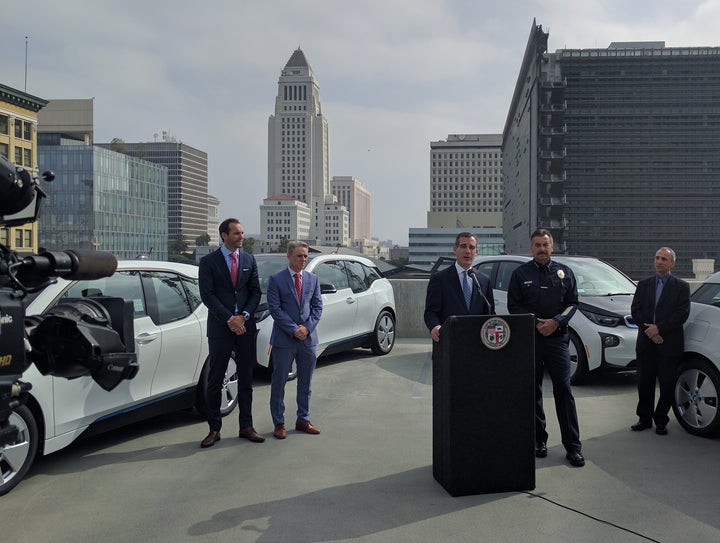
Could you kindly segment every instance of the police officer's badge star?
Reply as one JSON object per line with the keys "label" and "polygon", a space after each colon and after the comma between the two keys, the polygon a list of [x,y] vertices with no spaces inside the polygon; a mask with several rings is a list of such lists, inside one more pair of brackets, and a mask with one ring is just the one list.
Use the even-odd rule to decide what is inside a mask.
{"label": "police officer's badge star", "polygon": [[557,276],[562,280],[565,276],[564,270],[560,269],[557,271]]}

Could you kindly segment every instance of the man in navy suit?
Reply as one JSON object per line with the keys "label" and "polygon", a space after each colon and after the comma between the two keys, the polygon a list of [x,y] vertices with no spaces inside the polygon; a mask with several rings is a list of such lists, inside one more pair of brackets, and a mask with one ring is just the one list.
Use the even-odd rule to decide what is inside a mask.
{"label": "man in navy suit", "polygon": [[210,447],[220,440],[221,418],[220,407],[221,389],[231,354],[234,350],[237,369],[240,437],[255,442],[263,442],[264,438],[257,434],[253,427],[252,414],[252,380],[255,361],[255,343],[256,329],[253,317],[261,297],[257,267],[254,257],[242,250],[244,235],[243,227],[237,219],[229,218],[220,223],[219,230],[223,244],[215,251],[202,258],[199,265],[199,284],[201,299],[208,309],[207,330],[209,353],[209,373],[207,381],[207,410],[209,433],[201,443],[202,448]]}
{"label": "man in navy suit", "polygon": [[287,250],[288,268],[276,273],[269,278],[267,293],[268,309],[274,321],[271,336],[273,370],[271,384],[270,410],[274,425],[273,437],[284,440],[287,436],[284,414],[285,407],[284,403],[285,385],[294,359],[297,367],[297,414],[295,430],[311,434],[319,434],[320,430],[310,422],[309,406],[311,394],[311,380],[316,364],[316,347],[318,340],[316,329],[322,313],[322,300],[318,277],[304,270],[308,257],[308,244],[300,241],[289,242]]}
{"label": "man in navy suit", "polygon": [[468,273],[478,252],[476,236],[469,232],[463,232],[457,235],[453,249],[456,259],[455,264],[432,275],[428,283],[424,316],[425,323],[433,340],[433,356],[437,355],[435,347],[440,340],[442,323],[449,317],[455,315],[473,315],[494,314],[494,298],[489,278],[481,272],[476,272],[475,277]]}
{"label": "man in navy suit", "polygon": [[[688,283],[672,275],[671,270],[675,264],[676,256],[674,251],[667,247],[661,247],[655,254],[654,266],[656,275],[639,282],[631,305],[632,318],[639,328],[636,344],[638,402],[636,412],[639,418],[638,422],[630,427],[634,431],[641,431],[651,427],[654,420],[657,435],[667,435],[668,414],[672,404],[674,386],[678,365],[684,351],[684,334],[683,325],[689,316],[690,306],[690,292]],[[656,378],[659,384],[660,394],[657,405],[654,406]]]}

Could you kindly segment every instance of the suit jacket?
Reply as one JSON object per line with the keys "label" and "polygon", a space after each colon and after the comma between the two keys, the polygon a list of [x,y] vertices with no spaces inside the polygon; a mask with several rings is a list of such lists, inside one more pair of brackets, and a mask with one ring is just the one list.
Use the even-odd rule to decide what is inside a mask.
{"label": "suit jacket", "polygon": [[469,311],[466,306],[462,288],[455,264],[437,272],[431,276],[427,288],[424,321],[429,331],[438,325],[442,325],[447,318],[453,315],[480,315],[495,314],[493,293],[488,276],[480,272],[476,273],[482,291],[489,305],[478,291],[477,287],[473,281],[471,304]]}
{"label": "suit jacket", "polygon": [[272,275],[269,279],[267,294],[268,309],[274,321],[270,342],[273,347],[289,347],[298,340],[292,335],[299,325],[304,325],[310,333],[303,343],[309,346],[317,345],[318,341],[316,328],[322,313],[322,301],[319,280],[315,274],[303,270],[301,273],[302,277],[302,300],[298,301],[293,278],[287,268]]}
{"label": "suit jacket", "polygon": [[659,347],[668,356],[680,356],[684,350],[684,334],[683,325],[689,316],[690,306],[690,292],[688,283],[670,274],[655,308],[656,276],[641,280],[638,284],[631,306],[632,319],[639,326],[636,347],[636,352],[640,353],[655,343],[644,333],[645,327],[643,323],[655,323],[663,340]]}
{"label": "suit jacket", "polygon": [[220,248],[218,249],[202,258],[199,265],[199,286],[201,298],[208,309],[207,332],[207,337],[216,337],[235,336],[227,326],[227,322],[234,314],[237,307],[238,314],[246,311],[252,317],[246,323],[246,329],[253,334],[256,329],[253,317],[261,298],[262,293],[260,287],[257,266],[253,255],[239,250],[237,287],[233,287],[227,262]]}

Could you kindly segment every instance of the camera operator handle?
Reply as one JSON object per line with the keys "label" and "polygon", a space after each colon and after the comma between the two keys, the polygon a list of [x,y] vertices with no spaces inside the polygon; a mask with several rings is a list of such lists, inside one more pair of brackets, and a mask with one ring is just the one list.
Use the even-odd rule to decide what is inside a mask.
{"label": "camera operator handle", "polygon": [[39,255],[31,255],[23,258],[18,274],[18,278],[22,279],[26,276],[32,277],[41,276],[52,276],[61,277],[66,279],[85,280],[97,279],[111,276],[117,269],[117,259],[112,253],[99,251],[73,249],[60,252],[46,252]]}

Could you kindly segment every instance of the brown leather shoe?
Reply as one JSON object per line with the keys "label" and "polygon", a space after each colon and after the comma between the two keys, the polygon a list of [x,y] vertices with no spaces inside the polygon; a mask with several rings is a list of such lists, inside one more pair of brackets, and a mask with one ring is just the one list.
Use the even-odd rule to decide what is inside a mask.
{"label": "brown leather shoe", "polygon": [[200,445],[201,448],[208,448],[212,446],[221,439],[220,432],[218,431],[210,431],[206,437],[202,441]]}
{"label": "brown leather shoe", "polygon": [[295,430],[314,435],[320,434],[320,429],[319,429],[313,425],[308,421],[297,420]]}
{"label": "brown leather shoe", "polygon": [[261,443],[265,441],[265,438],[261,436],[256,432],[254,428],[250,427],[246,427],[241,429],[240,429],[238,437],[240,438],[244,438],[256,443]]}
{"label": "brown leather shoe", "polygon": [[274,429],[273,436],[277,439],[284,439],[287,437],[287,433],[284,424],[279,424],[275,426],[275,431]]}

